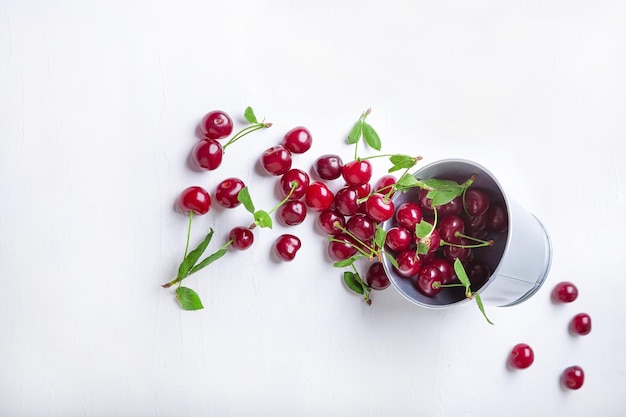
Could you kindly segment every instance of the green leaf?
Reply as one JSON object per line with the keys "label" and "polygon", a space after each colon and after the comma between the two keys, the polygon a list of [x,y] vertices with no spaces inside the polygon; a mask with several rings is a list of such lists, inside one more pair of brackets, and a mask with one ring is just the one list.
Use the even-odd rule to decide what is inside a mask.
{"label": "green leaf", "polygon": [[348,142],[349,144],[353,144],[357,143],[360,139],[362,134],[363,128],[363,122],[360,118],[355,124],[351,130],[348,136]]}
{"label": "green leaf", "polygon": [[177,278],[182,279],[190,275],[193,267],[204,252],[212,238],[214,232],[211,227],[209,232],[201,243],[193,250],[187,254],[187,255],[181,263],[179,267],[178,274]]}
{"label": "green leaf", "polygon": [[375,150],[380,151],[382,146],[381,141],[379,136],[375,130],[371,125],[366,122],[363,122],[363,137],[368,146]]}
{"label": "green leaf", "polygon": [[391,254],[387,252],[383,252],[386,257],[387,257],[389,261],[394,267],[398,268],[399,265],[398,264],[396,260]]}
{"label": "green leaf", "polygon": [[361,280],[358,278],[358,274],[352,272],[346,271],[343,276],[344,281],[349,288],[357,294],[364,295],[365,291]]}
{"label": "green leaf", "polygon": [[249,212],[253,214],[255,213],[255,207],[252,201],[250,196],[248,187],[247,186],[245,187],[239,191],[237,198],[243,205],[246,209]]}
{"label": "green leaf", "polygon": [[448,203],[453,200],[460,195],[459,190],[434,190],[428,192],[427,196],[432,202],[432,206],[440,206]]}
{"label": "green leaf", "polygon": [[489,324],[494,325],[494,323],[487,317],[484,306],[479,294],[477,293],[473,293],[473,297],[474,296],[479,309]]}
{"label": "green leaf", "polygon": [[362,255],[358,254],[349,258],[332,263],[334,267],[338,267],[341,268],[349,266],[353,264],[354,262],[362,257]]}
{"label": "green leaf", "polygon": [[377,224],[373,241],[376,247],[381,249],[384,245],[386,240],[386,236],[387,234],[385,230]]}
{"label": "green leaf", "polygon": [[456,259],[453,264],[454,270],[459,280],[465,287],[467,292],[469,292],[469,290],[471,283],[469,279],[462,263],[459,259]]}
{"label": "green leaf", "polygon": [[389,173],[400,170],[404,169],[408,169],[414,166],[417,160],[416,158],[408,155],[397,154],[390,156],[389,160],[393,166],[388,170]]}
{"label": "green leaf", "polygon": [[204,308],[200,299],[197,293],[189,288],[180,286],[176,290],[177,299],[180,303],[183,310],[198,310]]}
{"label": "green leaf", "polygon": [[429,236],[432,232],[434,228],[434,225],[422,219],[415,227],[415,233],[418,238],[425,238]]}
{"label": "green leaf", "polygon": [[419,255],[426,255],[429,251],[429,245],[425,243],[421,242],[418,242],[417,253]]}
{"label": "green leaf", "polygon": [[249,106],[245,109],[244,113],[244,117],[247,122],[251,124],[253,124],[258,123],[257,119],[252,108]]}
{"label": "green leaf", "polygon": [[254,213],[254,221],[259,227],[266,228],[272,228],[273,224],[271,217],[266,211],[262,210],[259,210]]}
{"label": "green leaf", "polygon": [[435,178],[426,179],[422,180],[422,183],[428,187],[438,190],[451,190],[464,189],[456,182],[451,180],[447,180]]}
{"label": "green leaf", "polygon": [[190,274],[198,271],[202,269],[217,260],[223,256],[228,252],[225,248],[222,248],[210,255],[204,259],[190,270]]}
{"label": "green leaf", "polygon": [[414,187],[419,186],[420,182],[412,175],[408,173],[406,173],[401,177],[400,177],[396,183],[396,189],[400,191],[405,191]]}

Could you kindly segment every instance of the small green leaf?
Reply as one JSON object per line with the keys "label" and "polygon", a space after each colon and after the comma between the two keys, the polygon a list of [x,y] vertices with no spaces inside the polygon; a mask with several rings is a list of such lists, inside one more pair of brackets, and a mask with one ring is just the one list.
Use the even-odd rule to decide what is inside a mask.
{"label": "small green leaf", "polygon": [[408,173],[406,173],[401,177],[400,177],[396,183],[396,189],[400,191],[405,191],[414,187],[419,186],[420,182],[412,175]]}
{"label": "small green leaf", "polygon": [[189,288],[180,286],[176,290],[177,299],[180,303],[183,310],[196,310],[203,309],[202,303],[197,293]]}
{"label": "small green leaf", "polygon": [[388,171],[389,173],[400,170],[404,169],[408,169],[414,166],[417,160],[416,158],[408,155],[397,154],[390,156],[389,160],[393,166]]}
{"label": "small green leaf", "polygon": [[433,190],[428,192],[427,196],[432,202],[432,206],[440,206],[448,203],[453,200],[460,195],[460,190],[462,193],[462,189],[457,190]]}
{"label": "small green leaf", "polygon": [[473,297],[474,296],[479,309],[489,324],[494,325],[494,323],[487,317],[484,306],[479,294],[477,293],[473,293]]}
{"label": "small green leaf", "polygon": [[357,143],[360,139],[362,134],[363,128],[363,122],[360,118],[355,124],[351,130],[348,136],[348,142],[349,144],[353,144]]}
{"label": "small green leaf", "polygon": [[239,191],[237,198],[243,205],[246,209],[249,212],[253,214],[255,213],[255,207],[252,201],[250,196],[248,187],[247,186],[245,187]]}
{"label": "small green leaf", "polygon": [[382,146],[381,141],[379,136],[373,127],[366,122],[363,122],[363,137],[368,146],[375,150],[380,151]]}
{"label": "small green leaf", "polygon": [[190,274],[198,271],[202,269],[217,260],[223,256],[228,252],[225,248],[222,248],[210,255],[204,259],[190,270]]}
{"label": "small green leaf", "polygon": [[385,230],[377,224],[373,241],[376,247],[381,249],[384,245],[386,240],[386,236],[387,234]]}
{"label": "small green leaf", "polygon": [[417,253],[419,255],[426,255],[429,251],[429,245],[425,243],[421,242],[418,242]]}
{"label": "small green leaf", "polygon": [[459,259],[456,259],[453,264],[454,270],[460,282],[465,286],[467,292],[469,290],[471,283],[469,279],[462,263]]}
{"label": "small green leaf", "polygon": [[455,190],[463,188],[456,182],[451,180],[447,180],[435,178],[426,179],[422,180],[423,184],[430,188],[438,190]]}
{"label": "small green leaf", "polygon": [[187,254],[187,255],[181,263],[179,267],[178,274],[177,278],[182,279],[186,277],[190,274],[192,269],[202,254],[203,254],[211,240],[214,232],[212,228],[210,228],[209,232],[201,243],[193,250]]}
{"label": "small green leaf", "polygon": [[244,113],[244,117],[247,122],[251,124],[253,124],[258,123],[257,119],[252,108],[249,106],[245,109]]}
{"label": "small green leaf", "polygon": [[353,264],[354,262],[362,257],[362,255],[358,254],[349,258],[332,263],[334,267],[338,267],[341,268],[349,266]]}
{"label": "small green leaf", "polygon": [[358,274],[352,272],[346,271],[343,276],[344,281],[349,288],[357,294],[364,295],[365,291],[361,281],[359,277],[358,279]]}
{"label": "small green leaf", "polygon": [[383,252],[384,254],[388,259],[391,264],[396,268],[399,266],[396,260],[391,254],[387,252]]}
{"label": "small green leaf", "polygon": [[432,232],[434,228],[434,225],[422,219],[415,227],[415,233],[417,237],[421,239],[424,238],[428,237]]}
{"label": "small green leaf", "polygon": [[271,217],[266,211],[262,210],[259,210],[254,213],[254,223],[263,228],[272,228],[273,224]]}

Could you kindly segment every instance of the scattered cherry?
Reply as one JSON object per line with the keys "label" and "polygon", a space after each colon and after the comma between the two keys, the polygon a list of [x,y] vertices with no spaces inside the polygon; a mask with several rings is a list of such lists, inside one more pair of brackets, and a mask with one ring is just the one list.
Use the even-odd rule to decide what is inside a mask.
{"label": "scattered cherry", "polygon": [[[335,235],[342,232],[341,227],[345,227],[345,220],[344,216],[335,209],[325,209],[318,215],[317,220],[318,224],[323,231],[330,235]],[[337,223],[340,227],[337,227]]]}
{"label": "scattered cherry", "polygon": [[331,259],[335,261],[339,261],[347,259],[356,254],[357,250],[352,239],[347,235],[342,233],[337,235],[336,235],[329,241],[328,246],[328,253]]}
{"label": "scattered cherry", "polygon": [[238,206],[242,203],[238,199],[239,192],[245,187],[244,183],[240,178],[231,177],[233,178],[228,178],[220,182],[216,188],[215,195],[215,201],[221,206],[225,208],[233,208]]}
{"label": "scattered cherry", "polygon": [[216,110],[210,112],[204,116],[200,124],[201,131],[204,136],[210,139],[219,139],[224,138],[231,134],[233,129],[233,122],[229,115],[222,111]]}
{"label": "scattered cherry", "polygon": [[305,220],[307,211],[306,210],[306,205],[302,201],[294,200],[290,200],[281,205],[277,213],[277,217],[281,223],[286,226],[292,226],[297,225],[301,223]]}
{"label": "scattered cherry", "polygon": [[580,335],[586,335],[590,333],[592,328],[592,324],[590,316],[586,313],[578,313],[571,319],[569,328],[572,333]]}
{"label": "scattered cherry", "polygon": [[315,211],[321,212],[331,207],[333,203],[334,199],[334,195],[330,190],[324,183],[316,181],[310,184],[306,191],[305,196],[305,201],[308,207]]}
{"label": "scattered cherry", "polygon": [[[280,190],[284,198],[288,196],[290,200],[300,200],[305,194],[310,182],[309,176],[303,171],[294,167],[282,175],[280,181]],[[295,188],[291,192],[291,190],[295,182]]]}
{"label": "scattered cherry", "polygon": [[223,157],[223,146],[215,139],[200,140],[193,148],[191,155],[193,161],[198,168],[205,170],[214,170],[221,165]]}
{"label": "scattered cherry", "polygon": [[312,136],[309,130],[304,127],[299,126],[292,129],[286,133],[283,139],[282,145],[286,148],[293,153],[297,154],[301,154],[309,150],[312,144]]}
{"label": "scattered cherry", "polygon": [[300,239],[296,236],[291,234],[281,234],[276,240],[274,246],[274,251],[278,258],[284,261],[292,261],[295,257],[298,251],[301,247],[301,243]]}
{"label": "scattered cherry", "polygon": [[232,248],[239,250],[244,250],[249,248],[253,244],[254,238],[253,232],[248,228],[240,226],[237,226],[230,231],[229,235],[229,239],[232,240]]}
{"label": "scattered cherry", "polygon": [[390,285],[390,281],[387,275],[381,262],[373,262],[369,267],[366,276],[366,284],[374,290],[382,290],[388,288]]}
{"label": "scattered cherry", "polygon": [[266,173],[277,176],[285,174],[291,168],[292,162],[292,156],[290,151],[282,145],[277,145],[268,149],[262,153],[260,161],[262,167]]}
{"label": "scattered cherry", "polygon": [[343,162],[341,158],[337,155],[331,154],[326,154],[328,155],[323,155],[317,158],[313,165],[313,169],[317,176],[324,180],[333,180],[339,178],[341,175],[343,167]]}
{"label": "scattered cherry", "polygon": [[575,301],[578,296],[578,289],[572,282],[564,281],[557,284],[553,289],[551,295],[552,300],[555,302],[569,303]]}
{"label": "scattered cherry", "polygon": [[511,367],[519,369],[524,369],[529,367],[534,361],[534,353],[532,349],[528,344],[524,343],[519,343],[513,347],[509,355],[508,363]]}
{"label": "scattered cherry", "polygon": [[358,186],[366,183],[370,181],[372,174],[372,167],[370,162],[366,160],[357,160],[359,159],[348,162],[344,165],[341,174],[346,184],[354,186]]}
{"label": "scattered cherry", "polygon": [[582,387],[584,383],[585,375],[583,369],[579,366],[575,365],[566,368],[561,375],[561,382],[563,386],[569,389],[576,390]]}
{"label": "scattered cherry", "polygon": [[394,186],[397,180],[393,175],[389,174],[381,177],[377,180],[373,187],[374,192],[383,194],[389,197],[393,197],[394,193]]}
{"label": "scattered cherry", "polygon": [[209,193],[201,187],[197,186],[190,186],[183,190],[180,195],[177,202],[180,209],[187,214],[190,212],[200,215],[206,214],[210,210],[211,204],[211,199]]}

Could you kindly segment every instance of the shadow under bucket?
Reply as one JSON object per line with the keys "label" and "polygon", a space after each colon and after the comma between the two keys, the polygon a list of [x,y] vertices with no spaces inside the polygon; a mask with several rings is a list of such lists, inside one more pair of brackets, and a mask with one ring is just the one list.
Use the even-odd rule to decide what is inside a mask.
{"label": "shadow under bucket", "polygon": [[[551,265],[552,251],[550,239],[544,227],[538,219],[507,195],[493,175],[485,168],[471,161],[459,159],[449,159],[435,162],[425,166],[413,174],[419,180],[434,178],[452,180],[462,183],[475,174],[476,178],[472,186],[485,190],[489,195],[491,204],[501,203],[505,206],[508,218],[508,228],[502,232],[488,234],[486,239],[494,239],[494,246],[473,249],[474,258],[488,265],[492,273],[479,289],[472,286],[472,290],[478,292],[485,304],[500,306],[510,306],[518,304],[526,300],[536,293],[546,279]],[[398,275],[388,259],[384,257],[383,264],[392,284],[405,298],[418,305],[430,308],[443,308],[470,301],[465,296],[463,288],[444,288],[434,297],[425,296],[415,288],[411,279]],[[393,199],[396,208],[405,201],[418,201],[419,189],[415,188],[405,193],[397,192]],[[382,225],[385,231],[394,226],[393,217]]]}

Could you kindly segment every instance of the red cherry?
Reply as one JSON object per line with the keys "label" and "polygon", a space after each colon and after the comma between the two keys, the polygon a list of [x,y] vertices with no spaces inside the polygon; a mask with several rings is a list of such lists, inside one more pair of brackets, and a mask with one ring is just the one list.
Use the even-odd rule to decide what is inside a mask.
{"label": "red cherry", "polygon": [[341,174],[343,167],[343,162],[341,158],[337,155],[331,154],[327,154],[321,156],[317,158],[313,165],[313,170],[317,176],[324,180],[333,180],[339,178]]}
{"label": "red cherry", "polygon": [[356,254],[357,250],[352,239],[348,236],[342,233],[334,236],[328,243],[328,253],[331,259],[335,261],[339,261],[347,259]]}
{"label": "red cherry", "polygon": [[442,274],[442,283],[447,284],[453,280],[456,276],[454,269],[451,263],[444,259],[440,258],[434,258],[424,264],[424,267],[433,266],[440,270]]}
{"label": "red cherry", "polygon": [[422,266],[422,259],[416,256],[415,250],[408,250],[402,251],[396,258],[397,267],[394,266],[395,271],[402,277],[410,277],[415,275],[421,270]]}
{"label": "red cherry", "polygon": [[390,284],[390,281],[387,275],[381,262],[373,262],[368,269],[366,276],[366,284],[374,290],[382,290],[388,288]]}
{"label": "red cherry", "polygon": [[308,207],[315,211],[321,212],[331,207],[333,203],[334,199],[334,195],[330,190],[324,183],[320,182],[314,182],[309,185],[306,191],[305,196],[305,202]]}
{"label": "red cherry", "polygon": [[244,250],[249,248],[253,244],[254,238],[253,232],[248,228],[239,226],[232,229],[229,234],[229,240],[233,241],[231,245],[234,249],[240,250]]}
{"label": "red cherry", "polygon": [[214,170],[221,165],[223,157],[223,149],[221,144],[217,140],[211,139],[201,140],[193,147],[191,155],[193,161],[198,168],[205,170]]}
{"label": "red cherry", "polygon": [[346,184],[354,186],[358,186],[367,183],[371,179],[372,173],[372,167],[370,162],[366,160],[353,160],[344,165],[341,174]]}
{"label": "red cherry", "polygon": [[335,195],[334,200],[335,207],[339,212],[345,216],[351,216],[357,213],[359,208],[358,199],[359,198],[357,190],[355,187],[347,186],[338,190]]}
{"label": "red cherry", "polygon": [[449,243],[459,243],[462,237],[458,234],[464,234],[465,228],[465,224],[462,218],[458,216],[454,215],[447,215],[440,218],[437,224],[436,228],[439,233],[442,240]]}
{"label": "red cherry", "polygon": [[241,204],[238,198],[239,193],[245,186],[244,182],[241,179],[232,177],[234,178],[228,178],[220,182],[216,188],[215,195],[215,199],[217,203],[221,206],[225,208],[233,208],[238,206]]}
{"label": "red cherry", "polygon": [[274,251],[276,255],[280,260],[287,261],[292,261],[295,257],[298,251],[301,247],[301,243],[300,239],[296,236],[291,234],[281,234],[276,240],[274,246]]}
{"label": "red cherry", "polygon": [[375,228],[375,224],[367,215],[361,214],[356,214],[350,217],[346,224],[346,230],[363,242],[367,242],[373,238],[376,230]]}
{"label": "red cherry", "polygon": [[561,382],[563,386],[569,389],[576,390],[582,387],[584,383],[585,375],[583,369],[579,366],[570,366],[563,371],[561,375]]}
{"label": "red cherry", "polygon": [[398,207],[395,213],[395,219],[398,224],[402,226],[411,231],[415,230],[416,225],[421,222],[422,218],[422,210],[420,206],[416,203],[407,201],[401,204]]}
{"label": "red cherry", "polygon": [[529,367],[533,363],[534,359],[534,353],[531,347],[527,344],[523,343],[519,343],[513,347],[509,355],[508,364],[512,367],[520,369],[524,369]]}
{"label": "red cherry", "polygon": [[500,203],[495,203],[490,205],[486,213],[486,229],[493,232],[503,232],[507,230],[508,226],[508,216],[507,211],[504,205]]}
{"label": "red cherry", "polygon": [[[310,182],[309,176],[302,170],[294,168],[295,169],[291,169],[281,176],[280,183],[280,190],[284,198],[290,194],[289,200],[300,200],[305,194]],[[295,187],[292,193],[291,189],[295,182]]]}
{"label": "red cherry", "polygon": [[323,231],[330,235],[335,235],[342,232],[341,228],[337,226],[337,222],[341,227],[345,227],[345,219],[343,215],[334,209],[325,209],[318,215],[317,220],[318,224]]}
{"label": "red cherry", "polygon": [[552,290],[551,297],[554,302],[570,303],[576,300],[578,296],[578,289],[572,282],[564,281],[557,284]]}
{"label": "red cherry", "polygon": [[231,134],[233,129],[233,122],[229,115],[222,111],[216,110],[210,112],[204,116],[200,124],[200,128],[203,135],[210,139],[219,139],[224,138]]}
{"label": "red cherry", "polygon": [[304,203],[300,201],[296,200],[290,200],[281,205],[277,213],[277,218],[283,225],[288,226],[292,226],[300,224],[305,220],[307,211]]}
{"label": "red cherry", "polygon": [[309,150],[312,144],[312,136],[309,130],[304,127],[299,126],[292,129],[286,133],[283,139],[283,146],[293,153],[297,154],[301,154]]}
{"label": "red cherry", "polygon": [[381,194],[372,194],[366,201],[366,212],[369,217],[373,220],[377,222],[383,222],[391,218],[394,214],[394,204],[392,200],[386,197]]}
{"label": "red cherry", "polygon": [[490,200],[488,195],[486,191],[480,188],[471,187],[465,191],[464,200],[465,211],[469,216],[473,217],[477,216],[481,216],[486,213],[488,209],[490,204]]}
{"label": "red cherry", "polygon": [[569,326],[571,333],[581,335],[586,335],[590,333],[592,328],[592,324],[590,316],[586,313],[579,313],[574,316],[570,322],[570,326]]}
{"label": "red cherry", "polygon": [[177,202],[180,209],[185,213],[193,212],[194,214],[201,215],[205,214],[210,210],[211,204],[211,199],[208,192],[199,186],[192,186],[183,190],[180,195]]}
{"label": "red cherry", "polygon": [[262,153],[260,161],[262,167],[266,173],[277,176],[285,174],[291,168],[292,162],[292,156],[290,151],[281,145],[277,145],[268,149]]}
{"label": "red cherry", "polygon": [[399,226],[388,229],[385,240],[385,245],[391,250],[396,252],[400,252],[405,250],[409,248],[412,241],[412,235],[406,228]]}
{"label": "red cherry", "polygon": [[460,195],[449,202],[445,204],[441,205],[437,207],[438,212],[438,216],[442,217],[449,215],[459,215],[463,208],[463,204]]}
{"label": "red cherry", "polygon": [[383,176],[378,179],[374,185],[373,189],[375,193],[379,193],[389,196],[387,197],[392,197],[394,194],[393,188],[397,181],[394,175],[389,174]]}
{"label": "red cherry", "polygon": [[439,293],[442,289],[439,285],[443,284],[444,278],[440,269],[433,265],[426,265],[418,272],[417,276],[412,279],[414,286],[424,295],[428,297],[433,297]]}

